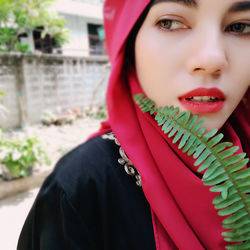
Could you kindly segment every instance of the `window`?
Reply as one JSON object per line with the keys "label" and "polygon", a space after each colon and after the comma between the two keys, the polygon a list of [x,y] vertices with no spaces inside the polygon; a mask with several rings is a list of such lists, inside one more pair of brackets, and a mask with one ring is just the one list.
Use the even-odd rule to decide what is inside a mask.
{"label": "window", "polygon": [[42,52],[42,53],[46,53],[50,54],[53,53],[53,49],[59,47],[56,44],[55,40],[48,35],[46,35],[43,39],[41,36],[41,32],[42,34],[43,27],[38,27],[33,31],[33,35],[34,43],[35,50],[38,50]]}
{"label": "window", "polygon": [[102,25],[90,24],[88,24],[88,31],[89,43],[90,55],[105,55],[106,53],[106,49],[105,44],[104,37],[99,34],[102,31],[103,27]]}

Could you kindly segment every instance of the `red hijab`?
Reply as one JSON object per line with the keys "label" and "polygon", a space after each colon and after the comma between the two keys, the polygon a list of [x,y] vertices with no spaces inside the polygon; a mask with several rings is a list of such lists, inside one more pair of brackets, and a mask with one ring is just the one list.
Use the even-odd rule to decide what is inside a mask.
{"label": "red hijab", "polygon": [[[109,116],[109,120],[103,124],[99,134],[112,130],[130,159],[141,175],[143,191],[151,207],[156,245],[157,250],[178,249],[184,250],[217,249],[224,249],[226,244],[221,235],[223,217],[218,216],[211,202],[216,195],[212,193],[204,186],[196,169],[193,165],[193,159],[184,154],[173,145],[169,139],[164,136],[154,120],[150,115],[142,113],[131,98],[133,94],[142,92],[137,80],[136,73],[132,70],[124,72],[124,57],[127,38],[136,22],[151,0],[106,0],[104,7],[104,17],[106,32],[106,40],[112,68],[107,94],[107,104]],[[222,129],[227,139],[237,145],[249,155],[249,142],[250,138],[249,119],[249,105],[250,91],[248,90],[245,98]]]}

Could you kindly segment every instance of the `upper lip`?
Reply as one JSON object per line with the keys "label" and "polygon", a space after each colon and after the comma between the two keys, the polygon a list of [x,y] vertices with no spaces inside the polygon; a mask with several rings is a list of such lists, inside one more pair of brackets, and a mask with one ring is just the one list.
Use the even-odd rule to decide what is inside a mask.
{"label": "upper lip", "polygon": [[221,100],[225,100],[225,96],[223,92],[217,88],[199,88],[192,90],[179,97],[179,99],[183,99],[195,97],[206,96],[213,97],[217,98]]}

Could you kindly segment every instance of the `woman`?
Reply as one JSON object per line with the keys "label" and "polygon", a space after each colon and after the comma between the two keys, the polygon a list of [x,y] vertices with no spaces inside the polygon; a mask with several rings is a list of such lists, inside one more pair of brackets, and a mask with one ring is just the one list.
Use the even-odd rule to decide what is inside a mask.
{"label": "woman", "polygon": [[250,136],[249,123],[249,97],[250,73],[248,63],[250,56],[250,1],[226,0],[178,0],[136,0],[106,0],[104,8],[107,46],[112,67],[107,96],[109,119],[95,136],[60,160],[55,170],[46,180],[28,216],[19,240],[18,250],[83,249],[156,250],[177,249],[185,250],[214,249],[223,249],[227,245],[222,236],[222,222],[224,218],[219,216],[212,203],[215,196],[203,183],[192,158],[181,152],[160,130],[153,118],[145,115],[133,101],[133,94],[143,93],[154,101],[157,106],[173,105],[179,107],[181,111],[190,111],[207,119],[205,125],[208,131],[218,128],[223,132],[227,141],[231,141],[250,156],[249,143]]}

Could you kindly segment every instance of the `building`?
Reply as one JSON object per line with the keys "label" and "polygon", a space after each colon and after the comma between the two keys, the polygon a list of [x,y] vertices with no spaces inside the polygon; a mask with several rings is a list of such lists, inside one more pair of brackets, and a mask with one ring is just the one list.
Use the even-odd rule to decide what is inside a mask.
{"label": "building", "polygon": [[32,51],[35,51],[45,53],[56,53],[65,55],[70,56],[81,56],[102,55],[106,55],[106,50],[104,37],[103,32],[103,15],[102,11],[103,5],[104,0],[57,0],[51,8],[52,10],[56,12],[62,17],[66,20],[66,28],[68,28],[70,32],[69,34],[70,38],[69,42],[61,47],[57,49],[53,40],[48,35],[45,39],[41,39],[41,32],[37,31],[34,32],[27,37],[22,38],[23,42],[28,43]]}
{"label": "building", "polygon": [[54,6],[54,10],[56,10],[59,14],[65,18],[67,22],[66,26],[70,31],[71,40],[62,49],[62,53],[68,55],[82,55],[84,56],[100,54],[105,54],[105,46],[104,41],[100,39],[99,33],[102,31],[103,23],[103,16],[102,12],[103,4],[103,0],[57,0]]}

